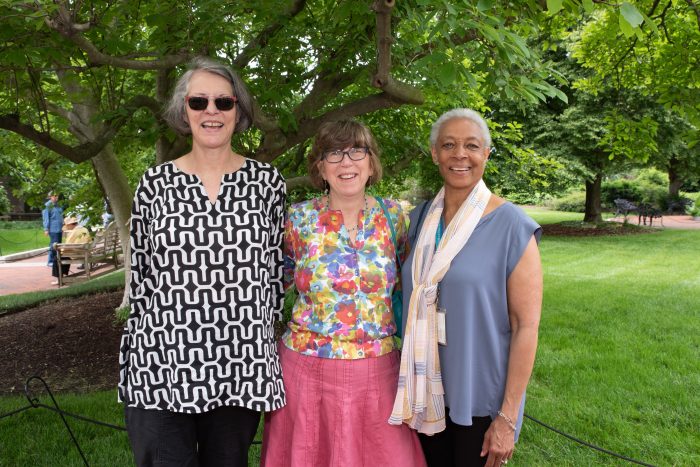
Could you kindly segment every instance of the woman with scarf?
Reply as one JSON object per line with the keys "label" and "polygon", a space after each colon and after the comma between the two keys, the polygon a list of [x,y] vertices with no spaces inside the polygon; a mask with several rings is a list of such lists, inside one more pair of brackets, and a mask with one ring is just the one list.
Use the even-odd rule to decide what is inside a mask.
{"label": "woman with scarf", "polygon": [[434,199],[416,207],[411,214],[411,232],[418,232],[402,271],[404,304],[408,304],[408,312],[404,311],[404,337],[398,390],[390,424],[407,424],[419,432],[428,466],[461,466],[484,465],[494,467],[505,464],[512,455],[522,421],[526,387],[534,365],[542,298],[542,274],[537,244],[542,229],[518,208],[490,192],[481,178],[490,153],[491,139],[487,125],[479,114],[470,109],[454,109],[442,115],[433,125],[430,138],[432,157],[444,181],[443,187]]}

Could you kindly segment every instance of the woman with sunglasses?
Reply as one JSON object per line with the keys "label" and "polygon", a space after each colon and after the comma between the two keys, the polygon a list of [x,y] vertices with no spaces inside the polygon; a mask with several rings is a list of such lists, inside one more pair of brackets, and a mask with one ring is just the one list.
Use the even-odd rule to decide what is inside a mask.
{"label": "woman with sunglasses", "polygon": [[119,397],[125,404],[125,418],[131,445],[137,465],[247,465],[248,451],[259,423],[260,412],[278,409],[286,403],[274,338],[273,320],[281,318],[283,301],[282,276],[282,247],[285,194],[285,182],[275,168],[232,152],[232,134],[246,130],[252,123],[252,99],[241,79],[226,66],[208,58],[196,59],[178,81],[163,117],[179,133],[192,136],[192,150],[182,157],[147,170],[136,191],[131,218],[131,247],[130,312],[121,344]]}
{"label": "woman with sunglasses", "polygon": [[[400,357],[394,337],[396,329],[391,307],[391,296],[398,277],[396,257],[404,255],[406,244],[406,219],[399,205],[391,200],[378,200],[366,194],[365,188],[380,180],[382,173],[377,145],[369,129],[354,120],[322,124],[317,134],[309,157],[309,173],[315,187],[327,189],[327,195],[290,206],[285,227],[285,285],[294,285],[298,293],[290,321],[279,347],[287,399],[287,406],[267,415],[263,442],[262,465],[278,467],[295,466],[345,466],[378,465],[409,467],[425,465],[417,435],[406,426],[392,426],[387,423],[396,391]],[[396,243],[392,238],[392,226],[395,231]]]}

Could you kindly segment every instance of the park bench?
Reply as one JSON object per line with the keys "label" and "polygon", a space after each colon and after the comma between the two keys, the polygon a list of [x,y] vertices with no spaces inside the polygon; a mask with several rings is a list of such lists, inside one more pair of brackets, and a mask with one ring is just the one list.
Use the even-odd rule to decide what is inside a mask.
{"label": "park bench", "polygon": [[79,264],[84,266],[84,270],[67,276],[67,277],[76,278],[84,275],[87,280],[112,270],[112,267],[102,271],[98,274],[94,273],[98,264],[102,264],[113,265],[116,270],[119,265],[120,242],[116,223],[112,222],[105,228],[96,232],[92,241],[87,243],[80,244],[62,243],[57,243],[53,246],[56,250],[56,259],[58,267],[58,286],[61,287],[65,280],[62,271],[62,265],[69,264]]}
{"label": "park bench", "polygon": [[685,214],[686,208],[690,206],[694,202],[690,199],[685,197],[680,197],[680,198],[672,200],[668,202],[667,213],[669,214],[678,213]]}
{"label": "park bench", "polygon": [[633,203],[625,199],[620,198],[613,200],[616,207],[615,217],[622,215],[624,216],[624,221],[627,222],[627,217],[629,213],[638,211],[638,207]]}
{"label": "park bench", "polygon": [[658,218],[662,227],[663,225],[663,219],[661,210],[658,209],[649,204],[644,203],[639,205],[638,210],[639,217],[638,222],[639,225],[646,225],[647,219],[649,222],[649,226],[652,226],[654,218]]}

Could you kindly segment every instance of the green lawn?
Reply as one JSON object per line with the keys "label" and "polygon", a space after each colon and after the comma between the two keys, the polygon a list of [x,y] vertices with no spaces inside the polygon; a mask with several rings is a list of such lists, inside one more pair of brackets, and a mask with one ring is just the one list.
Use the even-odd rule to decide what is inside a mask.
{"label": "green lawn", "polygon": [[15,253],[44,247],[48,247],[49,241],[48,237],[44,235],[42,228],[30,228],[28,229],[0,229],[0,256],[4,256]]}
{"label": "green lawn", "polygon": [[[546,282],[537,362],[528,392],[526,413],[567,433],[610,450],[655,465],[700,465],[700,372],[697,367],[700,356],[700,231],[670,230],[641,235],[579,238],[545,237],[540,243]],[[0,465],[81,465],[56,415],[44,411],[34,411],[0,420]],[[631,465],[624,461],[590,450],[526,420],[511,466],[532,466]],[[71,422],[91,465],[130,465],[126,436],[107,429]],[[112,392],[78,396],[59,396],[59,401],[69,409],[121,425],[121,410]],[[25,405],[22,399],[0,397],[0,413]],[[539,222],[548,223],[547,219],[576,220],[567,213],[533,213]],[[259,448],[255,448],[250,457],[251,465],[258,465]]]}
{"label": "green lawn", "polygon": [[[652,234],[620,237],[574,238],[544,238],[541,245],[545,276],[545,294],[537,361],[528,394],[527,413],[572,435],[624,455],[657,465],[700,465],[700,402],[698,362],[700,358],[700,263],[696,260],[700,245],[700,231],[665,231]],[[579,446],[527,420],[513,465],[618,465],[621,461]]]}

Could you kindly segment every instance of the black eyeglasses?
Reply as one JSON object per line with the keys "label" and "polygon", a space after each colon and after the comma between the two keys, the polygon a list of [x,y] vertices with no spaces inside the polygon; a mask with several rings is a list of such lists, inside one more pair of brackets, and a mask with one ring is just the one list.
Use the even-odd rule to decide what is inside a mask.
{"label": "black eyeglasses", "polygon": [[358,161],[362,160],[367,156],[368,152],[368,147],[353,147],[346,151],[340,150],[330,151],[324,154],[324,160],[330,163],[340,163],[346,154],[351,161]]}
{"label": "black eyeglasses", "polygon": [[[186,96],[185,99],[191,109],[195,111],[203,111],[208,107],[210,98],[197,96]],[[218,97],[214,98],[215,107],[220,111],[228,111],[233,109],[237,101],[237,97],[233,96],[226,96],[222,97]]]}

